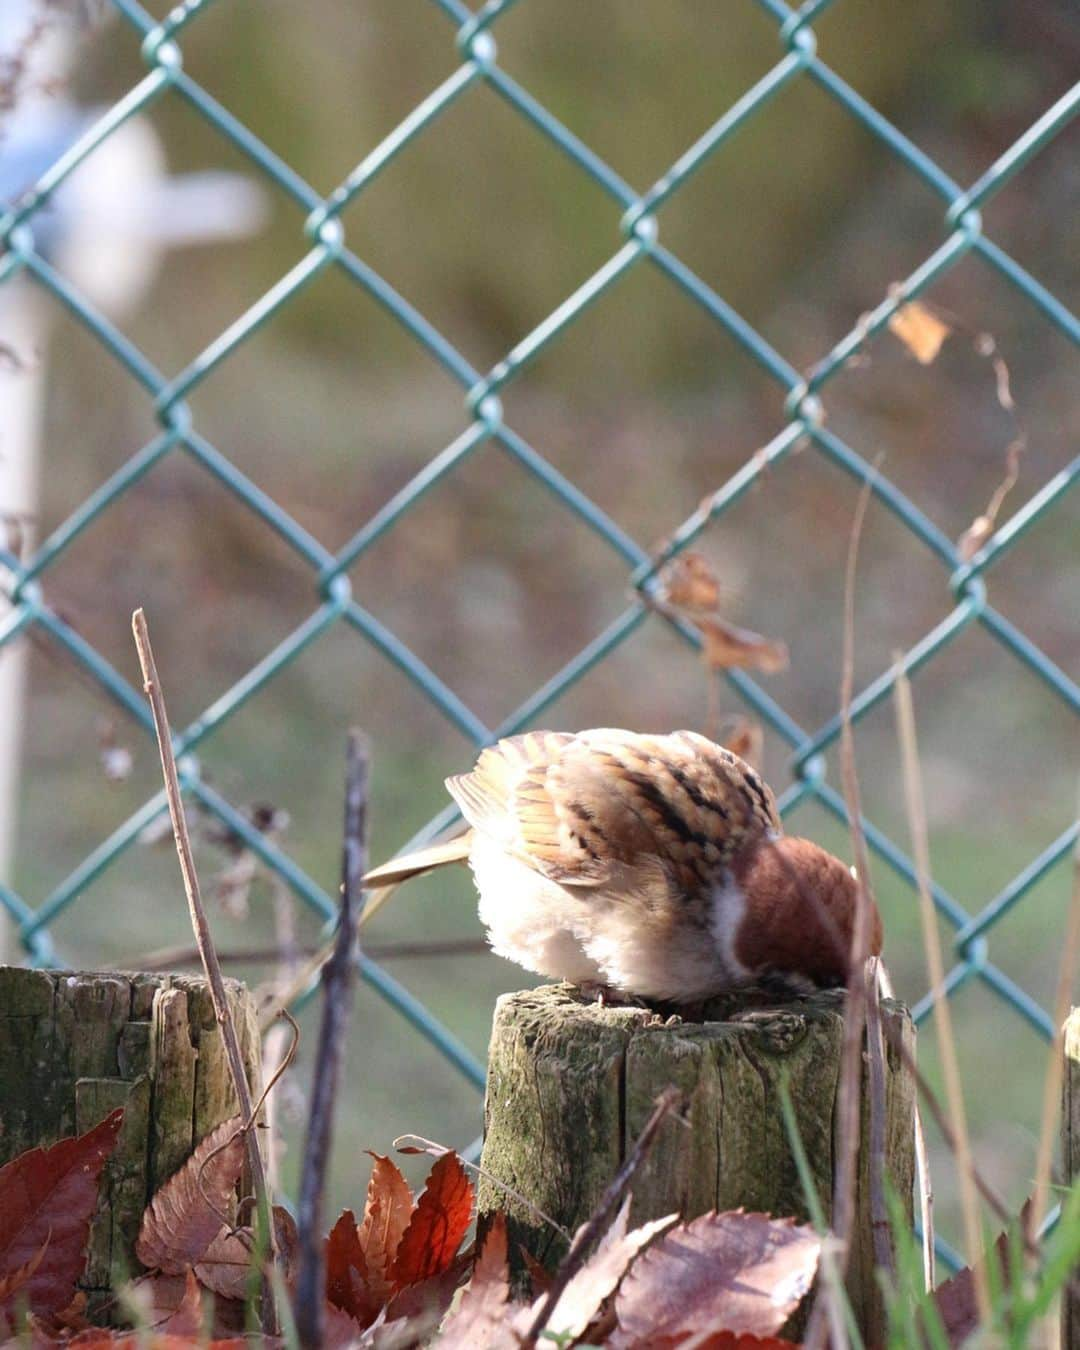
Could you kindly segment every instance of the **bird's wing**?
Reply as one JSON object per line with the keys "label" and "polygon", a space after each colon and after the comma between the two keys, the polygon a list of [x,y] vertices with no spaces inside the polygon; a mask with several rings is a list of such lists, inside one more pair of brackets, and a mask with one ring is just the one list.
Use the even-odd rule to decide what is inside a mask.
{"label": "bird's wing", "polygon": [[447,787],[470,824],[540,873],[567,885],[598,886],[614,881],[628,866],[656,857],[686,884],[713,875],[748,843],[780,828],[772,793],[755,772],[739,758],[692,731],[655,736],[601,728],[576,735],[541,732],[505,739],[482,753],[473,772],[447,780]]}

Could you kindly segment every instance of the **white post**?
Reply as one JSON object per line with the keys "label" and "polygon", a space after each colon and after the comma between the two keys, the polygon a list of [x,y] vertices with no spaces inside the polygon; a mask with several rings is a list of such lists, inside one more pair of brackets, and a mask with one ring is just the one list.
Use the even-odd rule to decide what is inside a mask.
{"label": "white post", "polygon": [[[46,335],[46,314],[38,296],[20,279],[0,288],[0,517],[0,535],[7,549],[25,558],[35,537],[38,494],[37,446],[43,391],[43,351]],[[25,637],[17,637],[0,648],[0,881],[12,886],[17,815],[17,788],[21,759],[28,652]],[[0,964],[17,958],[9,920],[0,921]],[[0,587],[6,596],[10,575],[0,567]],[[7,601],[0,603],[0,619],[6,616]]]}

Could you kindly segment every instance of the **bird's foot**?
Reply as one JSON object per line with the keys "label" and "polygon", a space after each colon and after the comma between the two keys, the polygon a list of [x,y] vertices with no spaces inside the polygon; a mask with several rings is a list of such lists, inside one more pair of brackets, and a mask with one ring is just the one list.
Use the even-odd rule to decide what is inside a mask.
{"label": "bird's foot", "polygon": [[584,1000],[593,1001],[600,1007],[635,1007],[639,1008],[647,1006],[640,999],[601,981],[583,981],[577,986]]}

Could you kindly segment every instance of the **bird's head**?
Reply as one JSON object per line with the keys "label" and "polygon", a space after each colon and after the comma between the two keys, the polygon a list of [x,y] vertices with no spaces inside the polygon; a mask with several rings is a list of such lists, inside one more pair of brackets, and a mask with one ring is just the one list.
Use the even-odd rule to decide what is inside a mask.
{"label": "bird's head", "polygon": [[[735,956],[752,969],[764,969],[801,974],[820,986],[845,983],[860,889],[850,869],[840,860],[809,840],[785,836],[761,843],[735,872],[747,900],[747,911],[736,940]],[[868,954],[879,955],[883,939],[881,919],[875,903],[869,898]]]}

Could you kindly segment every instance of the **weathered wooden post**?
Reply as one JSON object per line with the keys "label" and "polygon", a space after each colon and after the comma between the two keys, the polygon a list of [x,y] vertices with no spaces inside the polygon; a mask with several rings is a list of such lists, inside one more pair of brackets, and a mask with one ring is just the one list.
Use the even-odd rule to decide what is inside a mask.
{"label": "weathered wooden post", "polygon": [[[0,967],[0,1165],[32,1146],[48,1146],[63,1136],[85,1132],[118,1106],[126,1108],[122,1130],[104,1174],[99,1209],[91,1226],[84,1284],[92,1312],[120,1282],[139,1269],[133,1250],[143,1210],[154,1191],[183,1163],[200,1140],[236,1112],[236,1100],[206,980],[192,976],[148,974],[72,974]],[[229,980],[229,997],[252,1090],[258,1092],[260,1073],[259,1039],[254,1001],[243,985]]]}
{"label": "weathered wooden post", "polygon": [[[482,1167],[571,1232],[587,1218],[638,1135],[661,1088],[672,1083],[686,1093],[688,1125],[669,1117],[633,1187],[632,1220],[638,1223],[679,1210],[687,1219],[712,1209],[744,1208],[807,1220],[809,1213],[783,1123],[778,1085],[785,1075],[809,1163],[826,1215],[830,1209],[843,1025],[843,994],[825,993],[769,1010],[730,999],[715,1002],[701,1023],[662,1018],[645,1009],[606,1007],[581,1000],[569,986],[551,986],[504,996],[497,1004],[491,1042]],[[886,1051],[886,1174],[910,1211],[914,1174],[914,1082],[898,1051]],[[860,1178],[848,1284],[857,1318],[873,1340],[882,1326],[882,1307],[875,1278],[868,1178],[868,1093],[864,1093]],[[516,1202],[496,1185],[480,1182],[480,1218],[498,1208],[510,1214],[512,1252],[519,1243],[550,1268],[557,1264],[567,1245],[529,1206]],[[914,1050],[914,1030],[906,1008],[887,1000],[881,1005],[885,1030]]]}
{"label": "weathered wooden post", "polygon": [[[1063,1045],[1065,1058],[1063,1084],[1063,1127],[1062,1150],[1064,1181],[1066,1186],[1080,1183],[1080,1007],[1072,1009],[1064,1027]],[[1062,1303],[1062,1350],[1080,1350],[1080,1292],[1074,1279],[1066,1285]]]}

